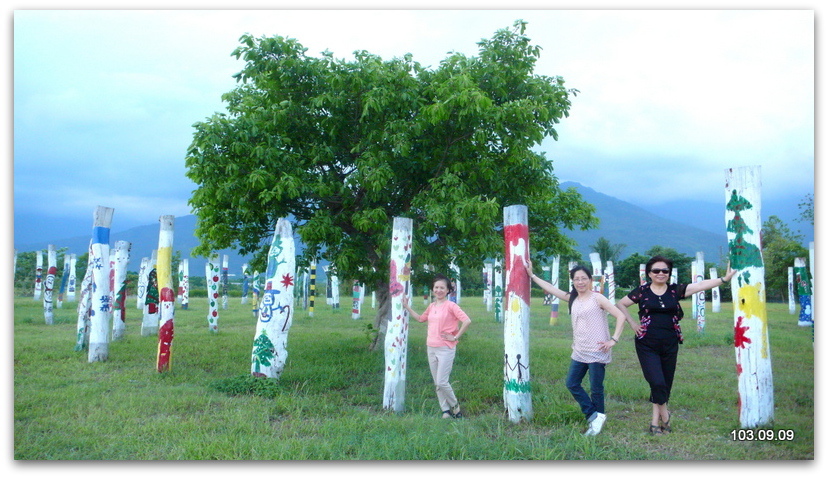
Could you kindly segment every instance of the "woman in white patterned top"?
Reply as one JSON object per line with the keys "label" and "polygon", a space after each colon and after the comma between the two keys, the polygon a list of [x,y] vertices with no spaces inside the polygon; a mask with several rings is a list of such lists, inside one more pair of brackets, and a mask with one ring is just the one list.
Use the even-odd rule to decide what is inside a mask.
{"label": "woman in white patterned top", "polygon": [[[567,293],[533,274],[530,262],[527,271],[531,279],[546,292],[568,303],[572,322],[573,338],[571,361],[566,383],[568,389],[578,403],[588,422],[588,427],[584,435],[598,435],[606,419],[604,400],[603,382],[605,373],[605,365],[611,361],[611,349],[618,341],[623,330],[626,317],[618,308],[603,295],[591,290],[592,276],[588,269],[582,266],[576,266],[569,272],[573,283],[573,290]],[[616,318],[615,333],[610,337],[606,316],[607,312]],[[590,378],[590,395],[585,391],[581,384],[588,371]]]}

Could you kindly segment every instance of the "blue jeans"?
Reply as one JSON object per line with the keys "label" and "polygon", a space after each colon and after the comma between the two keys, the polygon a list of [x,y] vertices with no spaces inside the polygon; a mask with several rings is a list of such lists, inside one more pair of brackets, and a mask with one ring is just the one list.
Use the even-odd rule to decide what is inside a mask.
{"label": "blue jeans", "polygon": [[[585,416],[588,420],[595,412],[604,413],[604,391],[603,384],[605,373],[605,364],[601,363],[584,363],[572,360],[566,380],[566,385],[572,395],[578,403]],[[585,391],[581,384],[587,372],[589,372],[590,390],[590,395]]]}

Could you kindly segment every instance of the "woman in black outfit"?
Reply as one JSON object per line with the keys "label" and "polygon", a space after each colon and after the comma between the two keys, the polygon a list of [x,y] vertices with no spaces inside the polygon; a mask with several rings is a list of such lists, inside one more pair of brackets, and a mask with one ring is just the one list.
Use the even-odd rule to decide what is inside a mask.
{"label": "woman in black outfit", "polygon": [[[649,430],[651,434],[661,434],[671,431],[670,414],[667,406],[670,396],[677,360],[679,345],[684,341],[679,323],[684,314],[678,301],[698,292],[708,290],[727,283],[736,272],[729,268],[723,278],[710,279],[690,284],[668,284],[673,265],[671,260],[656,255],[647,262],[645,270],[650,282],[633,289],[628,295],[617,302],[618,308],[623,312],[636,335],[635,346],[643,374],[650,386],[650,401],[653,405],[651,422]],[[634,302],[639,306],[639,321],[634,321],[628,309]]]}

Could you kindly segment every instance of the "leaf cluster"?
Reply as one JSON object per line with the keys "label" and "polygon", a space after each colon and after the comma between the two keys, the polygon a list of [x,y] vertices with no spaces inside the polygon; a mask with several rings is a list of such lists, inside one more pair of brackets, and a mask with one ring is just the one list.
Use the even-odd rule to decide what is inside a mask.
{"label": "leaf cluster", "polygon": [[228,109],[194,125],[195,133],[186,157],[187,175],[198,185],[189,202],[200,219],[196,233],[202,242],[195,252],[202,255],[223,248],[235,248],[242,254],[257,252],[262,262],[273,227],[280,216],[293,218],[296,233],[306,246],[300,266],[319,256],[329,260],[341,278],[376,282],[386,280],[387,260],[393,217],[409,217],[415,221],[415,270],[427,265],[446,272],[451,261],[477,269],[485,258],[493,257],[502,251],[502,209],[518,203],[529,206],[533,248],[542,255],[571,252],[573,243],[559,229],[595,227],[594,209],[574,190],[561,190],[545,155],[532,150],[546,137],[558,138],[555,126],[568,113],[575,90],[565,88],[563,79],[532,74],[541,49],[524,36],[525,22],[517,21],[513,29],[505,29],[478,43],[480,55],[472,57],[453,52],[433,70],[423,67],[408,54],[387,61],[365,51],[354,52],[354,60],[337,59],[327,51],[313,58],[295,38],[243,36],[233,55],[246,63],[236,76],[238,87],[222,96]]}

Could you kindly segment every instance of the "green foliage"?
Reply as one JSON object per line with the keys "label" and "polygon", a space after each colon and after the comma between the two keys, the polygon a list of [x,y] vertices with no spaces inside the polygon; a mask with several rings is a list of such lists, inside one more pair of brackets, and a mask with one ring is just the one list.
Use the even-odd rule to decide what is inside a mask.
{"label": "green foliage", "polygon": [[800,216],[797,220],[801,222],[809,222],[813,227],[814,223],[814,194],[806,194],[801,203],[797,204],[800,209]]}
{"label": "green foliage", "polygon": [[626,244],[612,244],[609,240],[602,236],[597,239],[596,244],[590,246],[591,250],[599,254],[602,264],[606,264],[609,260],[613,262],[613,267],[617,263],[622,251],[626,246]]}
{"label": "green foliage", "polygon": [[766,294],[768,300],[776,300],[780,301],[788,299],[788,267],[793,267],[795,258],[808,258],[809,254],[808,250],[800,244],[803,236],[793,233],[779,217],[771,215],[763,224],[761,238],[765,272]]}
{"label": "green foliage", "polygon": [[223,96],[228,110],[196,123],[194,137],[187,155],[187,175],[199,186],[189,201],[199,218],[199,255],[223,248],[236,248],[242,254],[256,252],[261,267],[271,231],[278,217],[293,216],[296,232],[307,247],[300,266],[319,254],[333,263],[342,281],[357,279],[384,290],[393,217],[411,217],[414,221],[415,283],[426,264],[445,272],[453,259],[461,269],[479,269],[480,263],[502,251],[502,207],[519,203],[530,207],[533,250],[542,255],[571,252],[573,244],[559,229],[595,227],[594,209],[573,189],[561,191],[548,158],[532,150],[546,137],[558,138],[555,126],[568,113],[575,90],[565,88],[563,78],[537,75],[532,72],[541,50],[524,35],[525,23],[518,20],[513,29],[498,30],[492,38],[479,42],[479,56],[469,57],[453,52],[433,70],[423,67],[408,54],[387,61],[365,51],[355,52],[353,62],[335,58],[328,52],[313,58],[295,38],[242,36],[234,55],[246,63],[235,77],[240,85]]}

